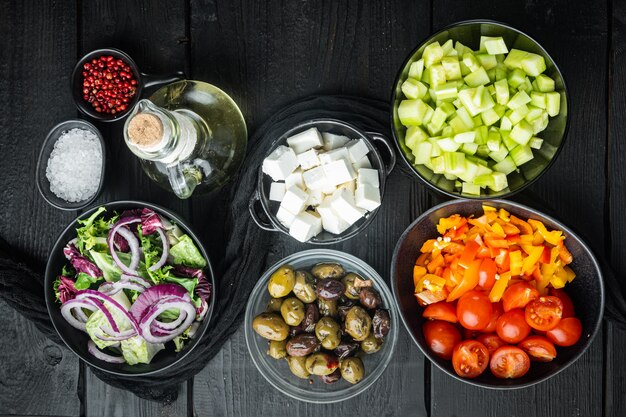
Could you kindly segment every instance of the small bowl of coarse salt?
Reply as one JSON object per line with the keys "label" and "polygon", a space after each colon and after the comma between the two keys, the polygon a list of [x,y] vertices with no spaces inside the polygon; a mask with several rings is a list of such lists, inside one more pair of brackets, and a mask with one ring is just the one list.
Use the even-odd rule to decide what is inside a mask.
{"label": "small bowl of coarse salt", "polygon": [[69,120],[59,124],[52,128],[43,143],[36,168],[36,180],[38,188],[43,198],[54,207],[64,210],[76,210],[86,207],[96,199],[102,189],[105,170],[105,148],[102,136],[98,129],[90,123],[82,120]]}

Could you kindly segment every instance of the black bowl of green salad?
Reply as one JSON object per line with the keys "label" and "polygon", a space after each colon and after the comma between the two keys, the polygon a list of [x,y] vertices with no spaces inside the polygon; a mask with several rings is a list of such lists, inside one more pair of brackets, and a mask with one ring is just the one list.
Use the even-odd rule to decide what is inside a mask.
{"label": "black bowl of green salad", "polygon": [[90,365],[113,374],[135,376],[151,375],[176,365],[194,348],[209,326],[216,298],[214,275],[205,249],[196,236],[180,217],[166,209],[149,203],[133,201],[117,201],[90,209],[66,227],[52,247],[46,269],[45,278],[46,304],[52,322],[60,337],[70,349]]}

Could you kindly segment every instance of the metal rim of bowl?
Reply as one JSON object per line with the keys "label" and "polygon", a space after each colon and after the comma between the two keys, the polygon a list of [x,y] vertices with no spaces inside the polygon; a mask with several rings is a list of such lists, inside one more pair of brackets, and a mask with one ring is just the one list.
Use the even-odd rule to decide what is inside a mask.
{"label": "metal rim of bowl", "polygon": [[[295,131],[304,128],[313,127],[320,123],[330,123],[339,125],[349,128],[358,134],[360,139],[364,139],[374,153],[380,164],[379,173],[381,201],[381,205],[369,213],[364,221],[357,227],[349,233],[343,233],[327,240],[316,240],[314,237],[303,243],[319,246],[323,246],[341,243],[352,238],[369,226],[380,209],[381,208],[384,197],[385,187],[388,174],[385,169],[385,163],[380,153],[367,133],[353,125],[342,120],[330,118],[317,118],[302,122],[281,134],[271,145],[265,156],[266,157],[282,143]],[[267,198],[262,194],[263,184],[265,175],[260,165],[257,182],[257,193],[264,213],[270,221],[276,231],[291,236],[288,229],[279,221],[266,203]],[[389,146],[390,151],[393,151],[393,147]]]}
{"label": "metal rim of bowl", "polygon": [[[104,183],[104,179],[106,171],[106,146],[102,134],[94,125],[87,121],[80,119],[71,119],[59,123],[51,128],[41,146],[39,155],[35,171],[35,181],[40,194],[48,204],[56,208],[67,211],[74,211],[82,209],[88,206],[97,199],[102,190]],[[52,133],[58,129],[70,123],[76,123],[84,125],[87,129],[93,132],[97,137],[101,146],[102,156],[102,165],[99,185],[94,195],[83,202],[72,203],[68,202],[68,204],[75,204],[82,203],[79,205],[70,207],[61,205],[50,199],[42,189],[43,185],[40,180],[40,170],[46,169],[49,156],[44,162],[44,150],[49,142],[53,140]],[[55,142],[61,136],[54,138]]]}
{"label": "metal rim of bowl", "polygon": [[[120,120],[124,118],[129,114],[140,99],[143,88],[143,78],[139,68],[135,61],[125,52],[116,48],[107,47],[93,50],[81,57],[77,62],[72,73],[70,80],[70,86],[72,97],[76,106],[81,113],[96,120],[104,122],[111,122]],[[82,101],[82,94],[78,100],[75,93],[76,86],[75,83],[78,73],[82,73],[84,64],[92,59],[96,56],[109,55],[120,55],[122,59],[126,61],[131,69],[137,81],[137,87],[135,95],[129,103],[127,109],[122,113],[114,115],[108,115],[95,112],[91,107],[89,103]]]}
{"label": "metal rim of bowl", "polygon": [[404,162],[418,178],[423,183],[431,189],[435,191],[456,199],[483,200],[508,198],[520,192],[532,184],[548,171],[555,161],[563,148],[566,141],[570,123],[570,112],[569,107],[566,117],[564,130],[561,141],[555,153],[538,175],[534,178],[526,181],[520,187],[513,191],[498,195],[485,195],[475,196],[465,195],[444,190],[432,183],[421,175],[409,160],[399,143],[400,140],[397,135],[394,120],[394,115],[397,85],[401,79],[404,69],[418,50],[436,36],[452,28],[465,25],[482,24],[490,24],[502,27],[524,36],[534,43],[553,64],[555,70],[561,78],[563,85],[563,92],[565,96],[565,101],[568,105],[570,103],[565,79],[561,71],[556,62],[540,43],[528,34],[505,23],[488,19],[470,19],[456,22],[448,25],[434,33],[429,35],[416,46],[407,56],[401,65],[395,78],[391,94],[390,109],[390,123],[392,136],[399,154]]}
{"label": "metal rim of bowl", "polygon": [[[262,277],[268,277],[259,280],[253,289],[246,305],[246,315],[252,314],[252,309],[256,299],[252,295],[266,287],[271,271],[275,271],[279,267],[297,258],[309,255],[322,256],[326,256],[336,258],[340,263],[343,258],[358,265],[363,269],[368,271],[374,278],[378,286],[382,287],[382,291],[391,302],[384,307],[390,311],[392,322],[392,329],[388,337],[387,343],[391,344],[388,357],[381,358],[382,367],[378,376],[368,382],[359,389],[342,398],[330,399],[325,399],[321,402],[316,400],[299,397],[295,393],[285,391],[279,386],[267,375],[263,372],[262,368],[254,354],[251,344],[251,339],[257,336],[252,330],[250,325],[249,327],[247,321],[244,317],[244,327],[246,343],[250,356],[257,370],[262,374],[264,378],[272,387],[290,397],[302,401],[312,403],[321,403],[328,404],[341,402],[362,394],[376,382],[385,371],[392,359],[399,337],[398,320],[396,319],[400,314],[394,301],[394,296],[382,277],[378,274],[374,268],[359,258],[346,252],[330,249],[317,248],[302,251],[294,253],[280,260],[269,267],[263,272]],[[363,381],[357,384],[350,387],[358,387]],[[394,336],[390,336],[392,331]]]}
{"label": "metal rim of bowl", "polygon": [[[200,341],[205,335],[212,320],[217,298],[217,290],[214,272],[210,259],[202,243],[184,220],[170,210],[152,203],[130,200],[121,200],[102,204],[91,208],[76,218],[60,233],[51,248],[44,276],[44,283],[45,299],[47,311],[56,332],[67,347],[77,356],[93,367],[110,374],[127,377],[139,377],[155,375],[173,367],[177,365],[195,349]],[[77,220],[88,217],[92,214],[101,206],[110,206],[110,204],[129,208],[147,207],[177,222],[198,246],[200,251],[206,258],[207,266],[203,269],[207,270],[212,288],[211,297],[207,312],[197,334],[193,339],[195,343],[191,348],[176,354],[176,360],[166,366],[152,371],[137,373],[118,372],[101,365],[105,361],[100,361],[94,357],[83,355],[69,343],[60,331],[51,314],[52,308],[58,308],[56,301],[50,298],[48,287],[53,284],[53,277],[57,272],[50,270],[50,259],[53,254],[53,250],[63,243],[60,239],[71,229],[76,229]]]}
{"label": "metal rim of bowl", "polygon": [[463,378],[439,365],[433,353],[421,345],[413,333],[406,318],[399,307],[399,295],[396,283],[395,269],[398,259],[398,252],[401,245],[415,226],[432,213],[440,209],[467,201],[477,201],[469,199],[456,199],[434,206],[417,217],[405,230],[399,238],[395,247],[391,263],[391,288],[398,313],[405,329],[414,343],[427,358],[433,364],[446,374],[462,382],[479,387],[497,390],[508,390],[526,388],[543,382],[555,376],[573,364],[588,350],[601,327],[605,305],[605,294],[602,270],[593,252],[586,242],[560,221],[533,208],[512,201],[500,199],[491,199],[483,202],[497,205],[504,204],[528,211],[540,217],[555,223],[569,236],[573,237],[590,255],[591,260],[598,274],[597,281],[599,286],[601,299],[600,308],[600,313],[595,321],[591,334],[580,351],[566,363],[552,373],[543,376],[535,380],[516,385],[502,386],[478,382],[472,379]]}

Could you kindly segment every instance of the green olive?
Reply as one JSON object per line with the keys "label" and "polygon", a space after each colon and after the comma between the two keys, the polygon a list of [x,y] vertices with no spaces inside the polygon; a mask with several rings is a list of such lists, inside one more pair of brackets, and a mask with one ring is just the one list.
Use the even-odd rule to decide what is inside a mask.
{"label": "green olive", "polygon": [[287,356],[287,361],[290,369],[293,374],[299,378],[306,379],[310,376],[310,372],[306,369],[306,363],[307,357],[305,356],[301,357]]}
{"label": "green olive", "polygon": [[345,273],[344,269],[341,265],[334,263],[322,263],[314,266],[311,270],[312,275],[319,279],[338,279],[342,277]]}
{"label": "green olive", "polygon": [[306,370],[311,374],[320,376],[332,374],[339,366],[339,362],[337,358],[333,355],[326,353],[316,353],[307,357],[305,362]]}
{"label": "green olive", "polygon": [[345,286],[345,290],[344,295],[350,299],[356,300],[359,299],[359,289],[355,285],[355,279],[364,279],[358,275],[354,273],[348,273],[342,280]]}
{"label": "green olive", "polygon": [[373,332],[369,332],[371,333],[361,342],[361,350],[367,354],[371,354],[379,351],[383,344],[383,340],[379,339],[374,336]]}
{"label": "green olive", "polygon": [[271,298],[266,309],[267,312],[280,312],[280,308],[283,301],[283,299],[281,298]]}
{"label": "green olive", "polygon": [[289,327],[281,317],[273,313],[262,313],[255,317],[252,324],[253,328],[257,334],[266,339],[271,340],[281,341],[287,338],[289,331]]}
{"label": "green olive", "polygon": [[295,273],[293,268],[289,265],[283,265],[274,272],[270,277],[268,285],[268,290],[271,296],[275,298],[279,298],[287,296],[293,289],[295,281]]}
{"label": "green olive", "polygon": [[273,340],[269,342],[268,355],[275,359],[281,359],[287,357],[287,352],[286,347],[287,339],[281,341],[277,341]]}
{"label": "green olive", "polygon": [[286,298],[281,305],[280,311],[285,323],[291,326],[297,326],[301,323],[304,318],[305,314],[304,305],[301,301],[294,297]]}
{"label": "green olive", "polygon": [[341,342],[341,337],[342,333],[340,325],[333,319],[329,317],[322,317],[318,322],[315,327],[315,332],[316,336],[321,343],[322,347],[326,349],[331,350],[335,349]]}
{"label": "green olive", "polygon": [[340,369],[341,375],[348,383],[355,384],[362,380],[365,372],[363,363],[360,358],[356,357],[349,357],[342,360],[339,367]]}
{"label": "green olive", "polygon": [[368,313],[362,308],[354,305],[348,312],[345,319],[345,331],[356,341],[363,341],[369,336],[371,328],[372,321]]}
{"label": "green olive", "polygon": [[336,317],[338,314],[338,305],[336,300],[325,300],[318,297],[317,303],[318,301],[318,307],[320,315],[325,316]]}
{"label": "green olive", "polygon": [[296,271],[295,276],[295,282],[294,286],[293,291],[296,297],[300,300],[305,303],[311,303],[317,299],[317,296],[315,290],[315,283],[314,279],[311,274],[305,271]]}

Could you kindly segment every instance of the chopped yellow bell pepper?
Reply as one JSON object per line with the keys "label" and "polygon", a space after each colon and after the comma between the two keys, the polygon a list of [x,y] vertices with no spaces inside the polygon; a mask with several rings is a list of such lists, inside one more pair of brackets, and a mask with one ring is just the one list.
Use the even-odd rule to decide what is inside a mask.
{"label": "chopped yellow bell pepper", "polygon": [[522,254],[520,250],[516,251],[513,251],[509,253],[510,263],[510,271],[512,276],[517,276],[521,275],[522,271],[523,262],[522,258]]}
{"label": "chopped yellow bell pepper", "polygon": [[572,282],[573,280],[576,276],[575,272],[568,266],[566,266],[563,268],[566,274],[568,283],[569,282]]}
{"label": "chopped yellow bell pepper", "polygon": [[532,246],[528,252],[528,256],[524,259],[522,267],[522,274],[528,274],[532,272],[539,260],[539,259],[543,253],[543,246]]}
{"label": "chopped yellow bell pepper", "polygon": [[500,237],[506,237],[506,234],[503,229],[501,225],[497,223],[493,223],[492,226],[492,230],[494,233]]}
{"label": "chopped yellow bell pepper", "polygon": [[489,298],[491,302],[499,302],[511,278],[511,272],[506,272],[499,275],[499,277],[496,281],[489,294]]}
{"label": "chopped yellow bell pepper", "polygon": [[500,208],[499,213],[499,217],[506,222],[509,222],[509,218],[510,214],[509,212],[502,208]]}
{"label": "chopped yellow bell pepper", "polygon": [[548,232],[546,228],[542,222],[533,219],[529,219],[528,222],[547,242],[555,246],[564,239],[561,231],[557,230],[552,231]]}

